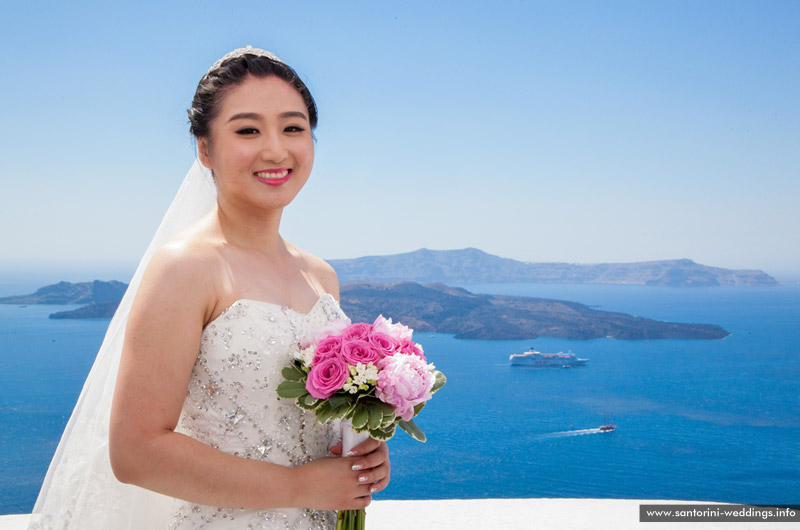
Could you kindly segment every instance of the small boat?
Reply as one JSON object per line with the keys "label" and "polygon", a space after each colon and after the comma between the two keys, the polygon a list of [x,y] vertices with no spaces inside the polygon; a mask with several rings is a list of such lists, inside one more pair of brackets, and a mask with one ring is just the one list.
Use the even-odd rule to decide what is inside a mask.
{"label": "small boat", "polygon": [[615,431],[616,427],[613,423],[613,419],[610,414],[604,414],[604,424],[599,427],[599,431],[602,433],[611,432]]}

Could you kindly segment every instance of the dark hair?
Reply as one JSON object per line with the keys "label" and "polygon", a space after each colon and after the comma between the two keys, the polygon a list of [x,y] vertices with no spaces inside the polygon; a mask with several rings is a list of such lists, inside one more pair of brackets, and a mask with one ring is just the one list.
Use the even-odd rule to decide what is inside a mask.
{"label": "dark hair", "polygon": [[210,131],[210,124],[217,116],[221,99],[226,91],[241,84],[248,76],[263,77],[277,76],[295,87],[304,100],[309,116],[310,125],[313,130],[317,124],[317,110],[315,102],[307,87],[291,67],[283,63],[264,56],[246,53],[240,56],[226,60],[206,74],[199,83],[190,108],[188,114],[190,125],[190,133],[196,138],[208,138]]}

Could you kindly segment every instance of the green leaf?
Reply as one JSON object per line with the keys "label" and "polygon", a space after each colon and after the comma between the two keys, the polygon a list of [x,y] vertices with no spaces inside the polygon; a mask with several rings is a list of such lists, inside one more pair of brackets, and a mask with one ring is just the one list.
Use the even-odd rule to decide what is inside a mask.
{"label": "green leaf", "polygon": [[432,395],[434,393],[444,386],[446,382],[446,376],[441,372],[435,370],[435,381],[431,391]]}
{"label": "green leaf", "polygon": [[401,419],[398,423],[401,428],[406,432],[413,438],[421,442],[426,442],[426,436],[422,430],[417,426],[413,420],[405,421]]}
{"label": "green leaf", "polygon": [[314,410],[319,404],[322,401],[314,397],[309,393],[305,393],[307,394],[302,395],[297,398],[297,404],[302,408],[308,410]]}
{"label": "green leaf", "polygon": [[335,409],[333,409],[333,413],[330,420],[335,420],[344,418],[348,414],[352,408],[351,404],[346,403]]}
{"label": "green leaf", "polygon": [[387,441],[392,438],[395,432],[395,426],[393,423],[389,428],[385,429],[377,429],[369,431],[371,437],[377,440],[382,441]]}
{"label": "green leaf", "polygon": [[368,411],[369,415],[368,426],[370,431],[381,427],[383,417],[383,413],[380,406],[373,402],[365,405]]}
{"label": "green leaf", "polygon": [[304,383],[297,381],[284,381],[278,385],[277,392],[280,397],[292,399],[296,398],[306,393],[307,391]]}
{"label": "green leaf", "polygon": [[426,404],[426,402],[421,402],[414,407],[414,416],[418,415],[425,406]]}
{"label": "green leaf", "polygon": [[346,403],[351,403],[352,399],[351,395],[333,394],[328,400],[328,401],[333,409],[337,409],[342,405]]}
{"label": "green leaf", "polygon": [[333,410],[330,408],[329,403],[323,401],[323,402],[315,411],[318,423],[323,424],[329,421],[333,414]]}
{"label": "green leaf", "polygon": [[352,419],[352,424],[355,429],[363,429],[367,424],[369,417],[369,412],[368,407],[361,403],[356,406]]}
{"label": "green leaf", "polygon": [[396,418],[396,414],[392,406],[382,402],[378,402],[378,405],[381,409],[383,415],[380,428],[384,429],[389,427],[388,426],[395,422]]}
{"label": "green leaf", "polygon": [[296,365],[292,364],[283,368],[281,371],[282,376],[289,381],[301,381],[306,375],[303,371],[299,369]]}

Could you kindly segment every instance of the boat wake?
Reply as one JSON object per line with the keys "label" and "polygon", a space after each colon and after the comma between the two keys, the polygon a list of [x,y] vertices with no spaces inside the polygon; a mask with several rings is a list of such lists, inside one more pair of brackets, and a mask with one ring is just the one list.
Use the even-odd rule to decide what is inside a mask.
{"label": "boat wake", "polygon": [[535,439],[548,439],[566,437],[580,436],[584,435],[593,434],[598,434],[604,432],[597,428],[590,429],[586,429],[567,431],[548,433],[538,435]]}

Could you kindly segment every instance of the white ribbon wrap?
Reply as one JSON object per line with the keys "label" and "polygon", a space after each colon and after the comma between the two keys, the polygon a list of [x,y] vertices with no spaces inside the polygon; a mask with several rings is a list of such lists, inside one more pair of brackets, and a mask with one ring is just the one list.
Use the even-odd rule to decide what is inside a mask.
{"label": "white ribbon wrap", "polygon": [[342,438],[343,448],[342,455],[346,456],[348,452],[370,438],[368,431],[358,433],[353,430],[351,419],[346,419],[341,422],[342,428]]}

